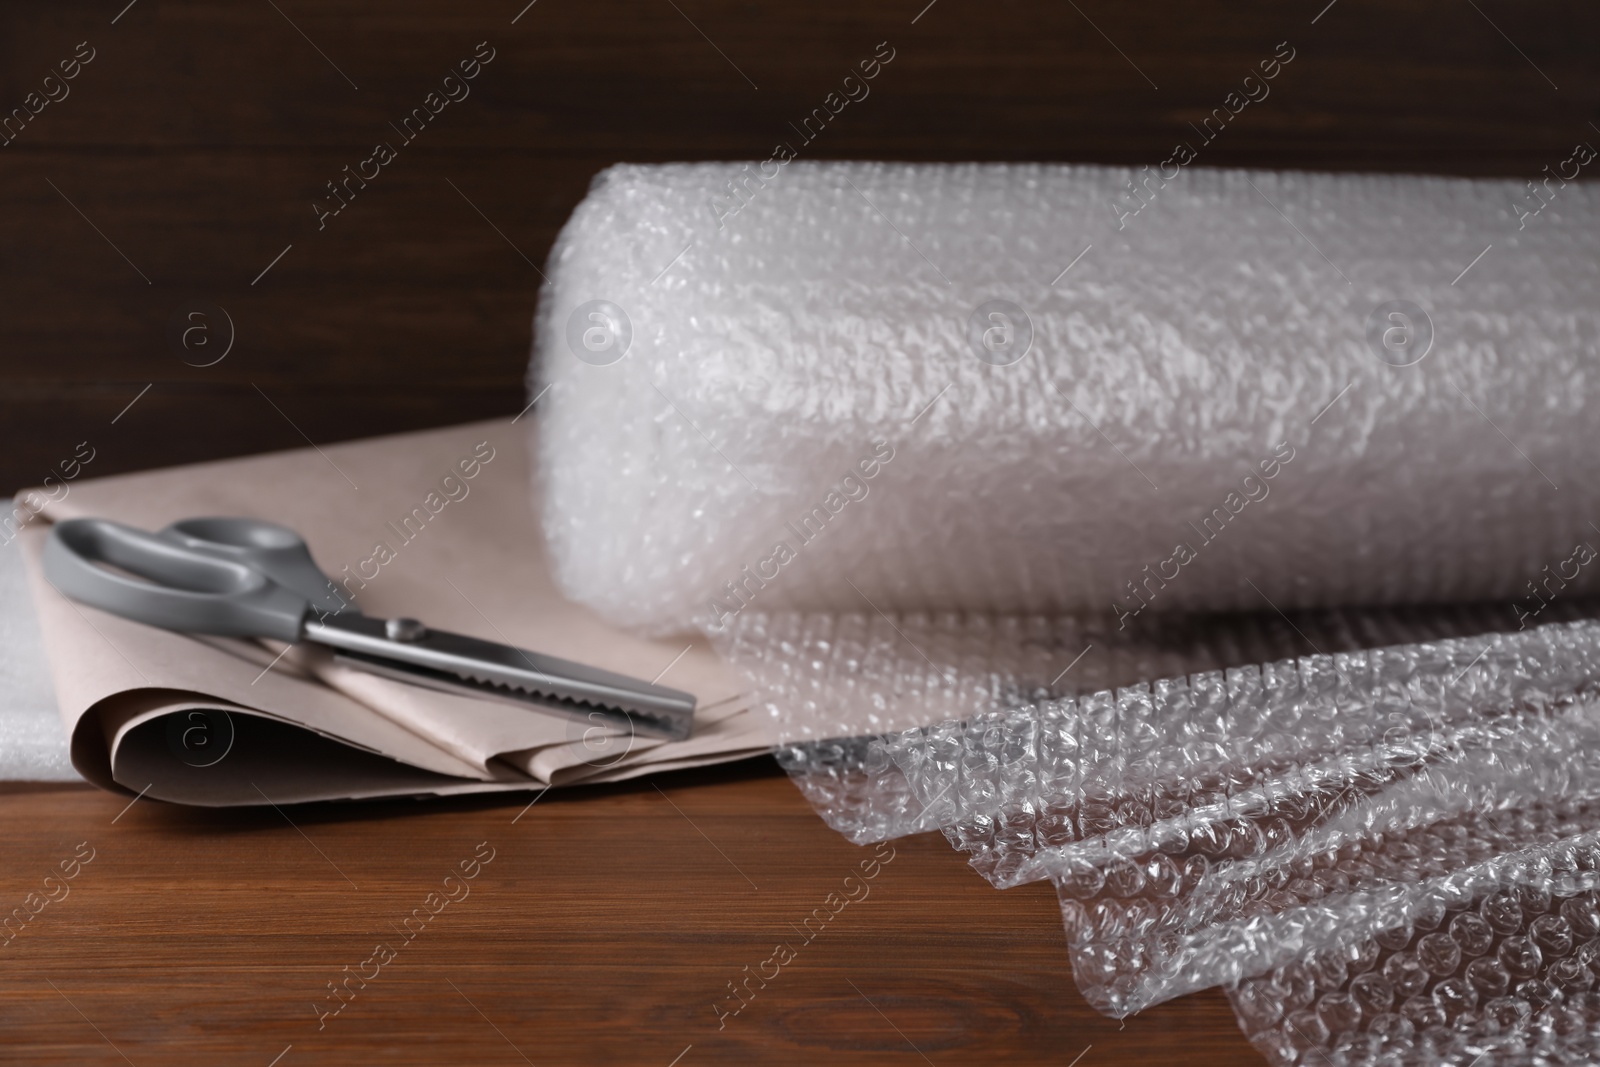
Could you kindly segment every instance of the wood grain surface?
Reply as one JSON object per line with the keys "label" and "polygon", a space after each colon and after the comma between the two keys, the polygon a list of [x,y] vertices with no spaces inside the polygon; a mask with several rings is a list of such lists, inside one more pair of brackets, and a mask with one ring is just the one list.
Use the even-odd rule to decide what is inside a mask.
{"label": "wood grain surface", "polygon": [[[718,1064],[1073,1064],[1258,1063],[1217,990],[1149,1010],[1122,1025],[1091,1010],[1075,992],[1054,893],[1044,884],[999,893],[973,873],[937,834],[872,848],[853,846],[825,827],[770,761],[740,767],[663,776],[652,783],[550,793],[525,810],[526,798],[203,812],[76,787],[9,787],[0,797],[6,852],[0,899],[6,911],[47,890],[55,897],[0,950],[0,1062],[26,1064],[242,1065],[615,1064],[696,1067]],[[780,941],[796,952],[769,982],[752,981],[744,1005],[728,991],[769,960]],[[405,941],[396,929],[435,892],[457,896]],[[825,925],[803,925],[832,893],[857,896]],[[337,1016],[327,983],[377,973],[351,990]],[[493,852],[469,882],[443,882],[460,863]],[[65,882],[58,869],[87,843],[94,857]],[[381,942],[395,952],[382,966],[369,962]]]}

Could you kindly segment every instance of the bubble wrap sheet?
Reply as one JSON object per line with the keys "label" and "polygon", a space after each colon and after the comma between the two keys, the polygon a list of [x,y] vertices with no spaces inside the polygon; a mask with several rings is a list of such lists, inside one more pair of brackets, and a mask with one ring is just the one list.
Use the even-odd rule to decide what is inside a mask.
{"label": "bubble wrap sheet", "polygon": [[[70,781],[80,779],[70,762],[66,735],[60,719],[20,553],[15,542],[0,545],[0,781]],[[0,512],[6,511],[10,501],[0,500]]]}
{"label": "bubble wrap sheet", "polygon": [[1595,188],[1573,184],[1531,225],[1518,224],[1523,182],[1191,170],[1170,181],[1122,168],[791,163],[617,166],[601,174],[556,243],[535,329],[534,390],[545,530],[557,579],[571,597],[644,632],[703,630],[749,679],[778,726],[780,760],[830,825],[861,843],[937,828],[997,887],[1048,879],[1058,890],[1077,983],[1092,1004],[1116,1016],[1216,983],[1227,986],[1244,1030],[1274,1064],[1597,1063],[1600,1045],[1600,623],[1594,623],[1600,505],[1599,308],[1600,242]]}
{"label": "bubble wrap sheet", "polygon": [[[870,738],[793,744],[780,757],[835,826],[860,841],[937,827],[997,887],[1049,878],[1058,890],[1077,982],[1091,1004],[1118,1016],[1209,985],[1228,985],[1243,1028],[1274,1063],[1467,1063],[1492,1050],[1495,1063],[1592,1063],[1600,1052],[1600,998],[1591,998],[1600,956],[1600,623],[1584,621],[1193,673]],[[1380,630],[1472,629],[1493,614],[1463,612],[1376,621]],[[1347,616],[1295,619],[1290,628],[1301,642],[1362,638]],[[1259,651],[1247,635],[1188,651],[1196,662]]]}

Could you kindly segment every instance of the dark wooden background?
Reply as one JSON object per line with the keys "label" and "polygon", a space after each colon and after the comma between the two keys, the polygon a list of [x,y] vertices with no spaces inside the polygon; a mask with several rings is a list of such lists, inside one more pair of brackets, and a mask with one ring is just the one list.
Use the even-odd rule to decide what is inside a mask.
{"label": "dark wooden background", "polygon": [[[49,104],[0,155],[0,426],[0,492],[33,483],[85,438],[98,449],[93,472],[103,473],[304,444],[430,426],[518,411],[543,256],[592,174],[612,161],[759,158],[882,40],[897,50],[894,62],[807,150],[808,157],[1156,162],[1283,40],[1297,51],[1263,103],[1252,105],[1204,152],[1204,164],[1430,171],[1534,178],[1600,132],[1600,10],[1582,0],[1534,3],[1485,0],[1200,3],[1019,0],[767,3],[740,0],[476,0],[330,0],[69,0],[0,8],[0,108],[15,108],[81,40],[97,51],[62,102]],[[452,104],[320,233],[311,206],[345,165],[353,165],[483,40],[497,51],[463,103]],[[237,339],[227,358],[211,368],[187,367],[168,337],[171,318],[192,300],[227,310]]]}
{"label": "dark wooden background", "polygon": [[[542,257],[593,173],[614,161],[759,158],[885,39],[897,58],[808,150],[809,158],[1156,162],[1283,40],[1298,53],[1271,89],[1205,150],[1204,164],[1424,171],[1533,178],[1600,134],[1600,7],[1501,0],[1116,3],[1105,0],[760,3],[747,0],[357,2],[353,0],[72,0],[0,7],[0,111],[15,107],[85,41],[96,58],[0,152],[0,491],[34,483],[87,439],[97,475],[518,412]],[[709,1001],[860,859],[765,763],[664,781],[677,810],[649,784],[556,797],[513,825],[519,802],[404,803],[277,814],[203,814],[141,803],[113,823],[124,801],[86,788],[13,789],[0,796],[1,910],[14,906],[81,839],[100,850],[75,890],[10,946],[0,990],[0,1060],[31,1063],[344,1063],[647,1063],[752,1063],[1060,1063],[1170,1062],[1232,1063],[1253,1058],[1215,990],[1117,1024],[1092,1013],[1074,993],[1054,899],[1046,886],[995,894],[935,835],[904,842],[877,895],[725,1033],[717,1033]],[[461,851],[486,838],[503,848],[476,895],[327,1032],[317,1032],[309,1004]],[[494,62],[320,233],[311,204],[483,40]],[[173,317],[196,303],[226,310],[235,341],[222,362],[197,368],[228,340],[222,316],[208,312],[213,348],[183,350],[170,337]]]}

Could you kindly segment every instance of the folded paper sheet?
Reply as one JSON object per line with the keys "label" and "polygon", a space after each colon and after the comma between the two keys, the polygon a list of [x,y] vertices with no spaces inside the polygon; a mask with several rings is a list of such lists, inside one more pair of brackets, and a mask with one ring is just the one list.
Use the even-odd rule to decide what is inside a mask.
{"label": "folded paper sheet", "polygon": [[[767,717],[750,715],[740,684],[703,641],[653,642],[619,631],[556,593],[539,550],[524,427],[503,421],[73,483],[18,494],[22,502],[46,502],[21,539],[74,764],[85,777],[104,786],[192,804],[219,805],[516,789],[625,778],[652,770],[721,761],[768,750]],[[695,736],[682,743],[616,736],[592,726],[506,704],[434,692],[335,665],[315,649],[174,634],[73,604],[49,587],[37,568],[48,520],[100,515],[151,530],[196,515],[240,515],[276,521],[304,534],[319,564],[367,614],[417,616],[432,625],[516,645],[688,690],[698,698]]]}

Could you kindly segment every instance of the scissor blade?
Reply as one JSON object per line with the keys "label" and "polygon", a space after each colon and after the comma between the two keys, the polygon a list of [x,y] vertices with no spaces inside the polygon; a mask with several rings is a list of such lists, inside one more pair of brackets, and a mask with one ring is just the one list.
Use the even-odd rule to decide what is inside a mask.
{"label": "scissor blade", "polygon": [[386,620],[350,614],[307,619],[304,638],[338,649],[342,658],[369,671],[424,686],[509,702],[592,722],[596,715],[617,728],[669,739],[683,739],[691,736],[695,698],[691,694],[562,659],[446,631],[422,630],[407,641],[388,636]]}

